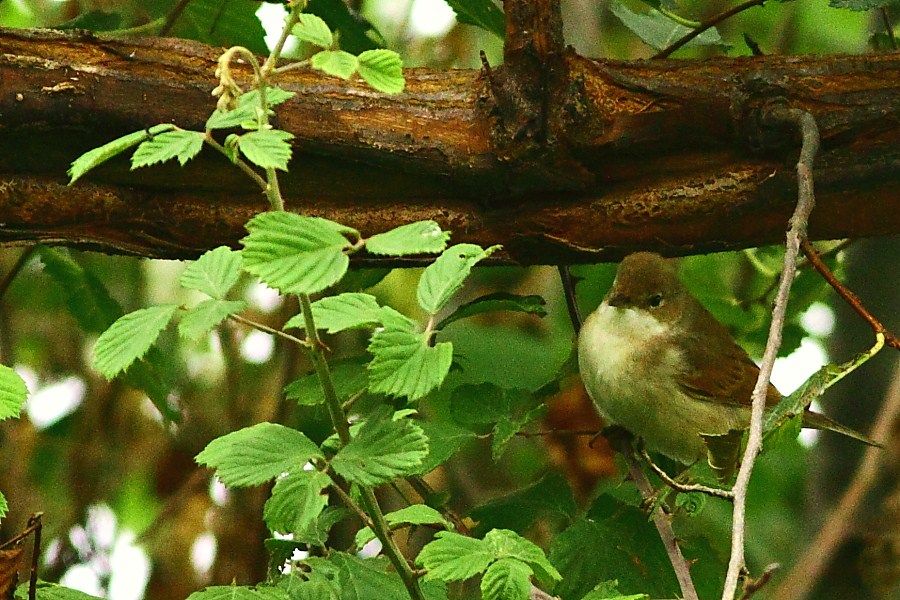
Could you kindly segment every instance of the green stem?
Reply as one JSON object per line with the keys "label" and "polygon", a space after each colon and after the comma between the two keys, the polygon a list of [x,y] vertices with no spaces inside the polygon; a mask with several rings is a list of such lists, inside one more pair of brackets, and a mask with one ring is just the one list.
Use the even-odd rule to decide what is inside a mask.
{"label": "green stem", "polygon": [[[342,445],[347,445],[351,439],[349,424],[334,385],[333,379],[322,349],[311,308],[311,302],[308,294],[300,294],[300,303],[306,329],[306,338],[310,345],[310,353],[325,399],[331,419]],[[382,544],[384,551],[402,580],[412,600],[425,600],[415,574],[395,543],[376,497],[372,489],[360,486],[362,508],[370,516],[373,531]]]}
{"label": "green stem", "polygon": [[117,37],[124,37],[149,33],[154,35],[158,34],[160,28],[165,22],[165,18],[159,18],[147,23],[133,27],[106,31],[98,33],[104,36]]}

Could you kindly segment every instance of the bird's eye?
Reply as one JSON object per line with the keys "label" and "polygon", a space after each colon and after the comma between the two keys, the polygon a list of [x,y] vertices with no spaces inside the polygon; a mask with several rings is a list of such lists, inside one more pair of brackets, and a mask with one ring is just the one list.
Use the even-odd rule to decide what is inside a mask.
{"label": "bird's eye", "polygon": [[649,297],[648,301],[650,308],[657,308],[663,304],[663,296],[657,293]]}

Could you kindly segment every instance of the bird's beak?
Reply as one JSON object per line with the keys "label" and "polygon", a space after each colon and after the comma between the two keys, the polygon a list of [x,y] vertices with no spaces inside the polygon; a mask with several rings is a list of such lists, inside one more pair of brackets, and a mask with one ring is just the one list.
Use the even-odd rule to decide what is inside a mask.
{"label": "bird's beak", "polygon": [[606,300],[606,305],[614,307],[619,307],[623,306],[627,303],[627,299],[624,295],[617,293],[613,293],[608,296]]}

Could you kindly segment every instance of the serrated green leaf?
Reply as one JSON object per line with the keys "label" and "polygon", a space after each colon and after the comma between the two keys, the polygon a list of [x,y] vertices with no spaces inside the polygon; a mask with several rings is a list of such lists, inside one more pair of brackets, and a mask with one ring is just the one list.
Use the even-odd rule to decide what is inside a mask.
{"label": "serrated green leaf", "polygon": [[261,484],[278,476],[283,473],[303,468],[308,461],[314,458],[323,458],[319,448],[300,431],[277,424],[265,422],[227,434],[212,441],[206,447],[196,458],[197,463],[216,469],[216,475],[226,486],[243,487]]}
{"label": "serrated green leaf", "polygon": [[499,559],[510,558],[520,561],[529,565],[537,577],[544,585],[551,586],[561,580],[561,575],[547,559],[543,551],[535,544],[510,530],[500,529],[494,529],[485,534],[484,541],[491,550],[495,558]]}
{"label": "serrated green leaf", "polygon": [[345,228],[336,223],[321,218],[304,216],[282,211],[260,213],[245,225],[250,234],[241,240],[244,247],[242,253],[243,269],[259,277],[268,285],[285,293],[317,293],[338,282],[347,269],[349,258],[345,252],[351,245],[342,233],[354,233],[353,229]]}
{"label": "serrated green leaf", "polygon": [[371,253],[382,255],[403,256],[413,254],[433,254],[440,253],[445,249],[450,236],[449,232],[442,231],[439,225],[431,220],[416,222],[401,226],[384,233],[374,235],[366,240],[366,250]]}
{"label": "serrated green leaf", "polygon": [[417,298],[420,305],[425,311],[432,315],[440,311],[453,296],[462,286],[474,265],[494,252],[500,246],[495,246],[485,249],[473,244],[457,244],[447,249],[423,272],[417,288]]}
{"label": "serrated green leaf", "polygon": [[447,0],[447,4],[453,9],[457,16],[458,21],[465,24],[474,25],[493,33],[502,39],[505,39],[505,19],[503,11],[491,0]]}
{"label": "serrated green leaf", "polygon": [[10,367],[0,364],[0,420],[11,418],[18,417],[29,393],[25,383],[19,375]]}
{"label": "serrated green leaf", "polygon": [[460,306],[450,315],[441,321],[436,328],[441,329],[458,320],[490,312],[505,311],[527,313],[543,318],[547,313],[545,309],[546,302],[540,295],[519,295],[502,292],[496,292],[478,298]]}
{"label": "serrated green leaf", "polygon": [[179,282],[182,287],[197,290],[217,299],[223,299],[238,280],[240,275],[241,257],[240,253],[225,246],[220,246],[205,253],[187,267],[180,277]]}
{"label": "serrated green leaf", "polygon": [[[646,13],[635,13],[619,2],[610,3],[610,9],[617,18],[629,29],[650,46],[657,50],[661,50],[690,31],[690,29],[673,21],[657,10],[651,9]],[[725,45],[716,28],[710,28],[689,42],[685,47],[704,45]]]}
{"label": "serrated green leaf", "polygon": [[354,55],[341,50],[324,50],[313,55],[310,59],[310,65],[314,68],[322,71],[328,75],[344,79],[348,79],[356,72],[359,67],[359,59]]}
{"label": "serrated green leaf", "polygon": [[386,324],[384,328],[375,332],[372,337],[368,348],[374,357],[369,366],[370,390],[376,392],[398,397],[407,397],[411,400],[419,399],[434,389],[440,386],[449,371],[453,354],[453,347],[451,342],[442,342],[432,346],[427,345],[424,334]]}
{"label": "serrated green leaf", "polygon": [[93,149],[83,154],[73,161],[68,171],[70,178],[69,185],[71,185],[89,171],[106,161],[152,137],[174,129],[174,125],[168,124],[160,124],[145,130],[138,131],[116,139],[101,146]]}
{"label": "serrated green leaf", "polygon": [[204,590],[191,594],[186,600],[291,600],[286,591],[271,587],[265,587],[255,588],[244,586],[233,586],[217,586],[209,587]]}
{"label": "serrated green leaf", "polygon": [[443,422],[437,423],[429,421],[422,421],[421,425],[429,441],[429,453],[420,467],[419,474],[425,474],[433,470],[448,460],[456,453],[463,448],[470,442],[476,439],[475,433],[457,426],[449,422]]}
{"label": "serrated green leaf", "polygon": [[[56,584],[40,581],[36,585],[36,596],[37,600],[101,600],[100,598],[83,592]],[[15,600],[27,600],[29,597],[29,583],[26,581],[17,588],[15,594]]]}
{"label": "serrated green leaf", "polygon": [[[332,552],[329,556],[329,568],[337,567],[336,573],[331,576],[336,582],[341,591],[341,600],[396,600],[410,597],[402,581],[395,571],[390,570],[388,561],[382,557],[370,558],[362,558],[344,553]],[[419,586],[426,600],[447,600],[446,591],[442,583],[420,581]],[[317,565],[312,572],[328,572]]]}
{"label": "serrated green leaf", "polygon": [[343,507],[326,507],[313,522],[309,526],[302,530],[295,530],[293,533],[293,540],[307,544],[322,547],[326,546],[330,531],[337,523],[349,517],[354,514],[350,510]]}
{"label": "serrated green leaf", "polygon": [[107,379],[111,379],[126,369],[136,360],[140,358],[148,351],[164,328],[168,325],[177,307],[176,305],[161,305],[138,310],[120,317],[99,337],[92,351],[92,366]]}
{"label": "serrated green leaf", "polygon": [[264,519],[270,530],[285,533],[304,530],[313,524],[328,503],[328,496],[322,493],[330,484],[332,480],[322,471],[295,469],[286,475],[277,479],[271,496],[264,505]]}
{"label": "serrated green leaf", "polygon": [[[385,514],[386,521],[392,527],[406,524],[413,525],[440,525],[447,529],[453,529],[452,525],[447,521],[439,511],[425,504],[414,504],[399,510]],[[375,538],[374,532],[367,526],[358,531],[355,537],[355,544],[357,548],[361,548],[371,540]]]}
{"label": "serrated green leaf", "polygon": [[332,31],[322,18],[316,15],[307,13],[301,13],[298,17],[298,22],[292,30],[292,34],[300,40],[305,41],[326,49],[331,47],[334,42]]}
{"label": "serrated green leaf", "polygon": [[[214,111],[205,124],[205,128],[210,130],[240,127],[243,123],[257,120],[257,111],[260,105],[259,89],[254,89],[244,93],[238,98],[236,107],[229,111]],[[272,108],[294,97],[296,93],[287,91],[272,85],[266,87],[266,102],[270,109],[269,116],[274,115]]]}
{"label": "serrated green leaf", "polygon": [[208,299],[187,311],[181,318],[178,327],[178,332],[181,337],[196,341],[203,338],[230,315],[246,310],[247,303],[243,301],[231,301],[215,299]]}
{"label": "serrated green leaf", "polygon": [[[335,390],[339,398],[343,401],[365,389],[368,383],[368,378],[366,369],[367,357],[354,357],[347,359],[331,362],[330,367]],[[313,372],[299,378],[284,387],[285,398],[296,401],[298,404],[310,406],[324,403],[324,396],[317,374]]]}
{"label": "serrated green leaf", "polygon": [[[329,333],[335,333],[345,330],[373,326],[382,322],[382,310],[374,296],[368,294],[353,292],[323,298],[312,303],[311,308],[317,329],[325,329]],[[306,327],[302,313],[291,318],[282,329],[297,328],[302,329]]]}
{"label": "serrated green leaf", "polygon": [[287,171],[287,165],[292,153],[291,145],[287,142],[295,137],[292,133],[280,130],[273,129],[252,131],[242,135],[238,140],[238,147],[249,161],[263,168],[273,168]]}
{"label": "serrated green leaf", "polygon": [[202,133],[183,130],[176,130],[162,133],[154,136],[142,142],[133,154],[131,161],[131,170],[167,161],[176,158],[182,167],[199,153],[203,145],[204,137]]}
{"label": "serrated green leaf", "polygon": [[375,414],[363,424],[356,436],[332,458],[331,464],[335,472],[350,482],[369,487],[386,483],[399,476],[415,473],[428,452],[428,441],[422,429],[408,419],[399,420],[377,419]]}
{"label": "serrated green leaf", "polygon": [[482,600],[529,600],[531,586],[530,579],[532,570],[527,564],[512,558],[503,558],[490,565],[483,577],[481,583]]}
{"label": "serrated green leaf", "polygon": [[403,91],[405,84],[402,68],[402,60],[399,54],[393,51],[384,49],[366,50],[358,56],[358,73],[373,88],[386,94],[397,94]]}
{"label": "serrated green leaf", "polygon": [[433,541],[424,546],[416,559],[416,563],[425,567],[428,572],[424,577],[428,580],[437,580],[449,582],[463,580],[473,577],[485,571],[494,557],[488,545],[482,540],[447,531],[437,532]]}

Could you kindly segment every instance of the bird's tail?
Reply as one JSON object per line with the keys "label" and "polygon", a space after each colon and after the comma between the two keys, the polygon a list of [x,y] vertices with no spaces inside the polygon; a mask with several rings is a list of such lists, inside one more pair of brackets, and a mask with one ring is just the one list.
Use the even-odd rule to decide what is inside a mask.
{"label": "bird's tail", "polygon": [[806,428],[811,428],[830,431],[840,434],[871,446],[882,448],[884,446],[863,434],[851,428],[841,424],[822,414],[811,411],[806,411],[803,416],[802,425]]}

